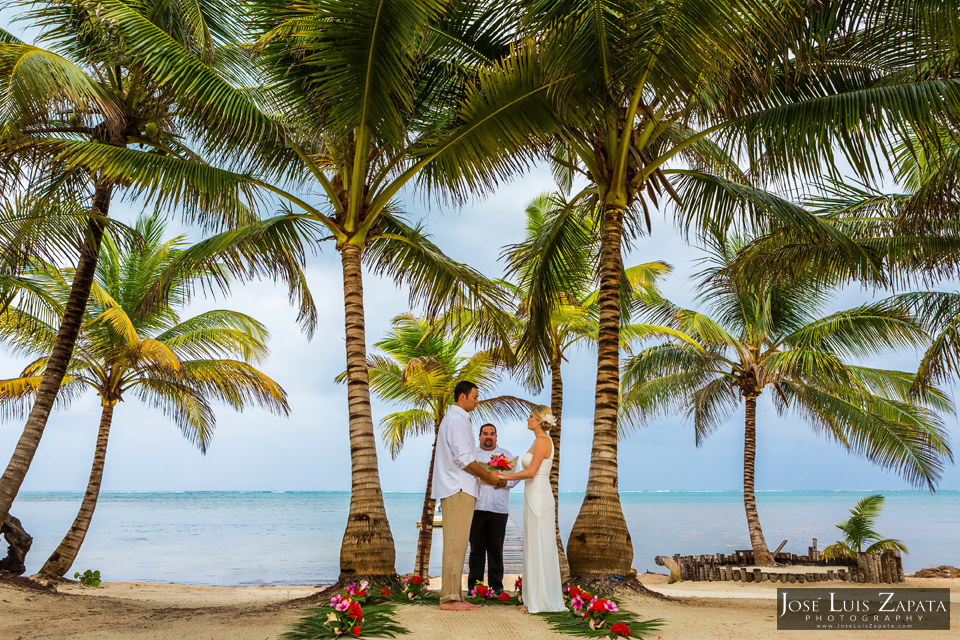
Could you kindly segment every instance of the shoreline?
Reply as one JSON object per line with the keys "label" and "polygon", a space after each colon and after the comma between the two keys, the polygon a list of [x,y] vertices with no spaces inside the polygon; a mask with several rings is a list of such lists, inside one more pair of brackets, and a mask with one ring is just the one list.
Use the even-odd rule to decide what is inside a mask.
{"label": "shoreline", "polygon": [[[0,637],[15,640],[68,638],[82,640],[158,640],[162,638],[233,640],[274,640],[300,616],[319,587],[287,586],[218,587],[142,582],[104,583],[99,587],[88,587],[72,581],[59,585],[56,592],[14,586],[11,582],[0,581]],[[624,597],[624,606],[646,619],[661,618],[666,622],[658,634],[662,640],[704,640],[716,638],[762,640],[774,633],[779,637],[810,640],[810,632],[777,632],[775,621],[775,583],[683,582],[668,586],[666,574],[644,573],[638,577],[650,589],[672,598],[668,601],[639,597]],[[562,638],[535,616],[524,615],[509,607],[486,606],[480,612],[465,614],[440,612],[436,607],[400,606],[397,619],[418,640],[447,640],[464,636],[476,640],[502,640],[505,629],[526,638]],[[952,631],[898,632],[897,638],[950,639],[960,626],[960,578],[908,578],[905,587],[951,588]],[[832,631],[831,638],[863,638],[861,631]],[[791,589],[815,588],[823,583],[789,585]],[[505,585],[512,586],[513,576],[505,576]],[[431,588],[439,587],[439,580],[431,579]]]}

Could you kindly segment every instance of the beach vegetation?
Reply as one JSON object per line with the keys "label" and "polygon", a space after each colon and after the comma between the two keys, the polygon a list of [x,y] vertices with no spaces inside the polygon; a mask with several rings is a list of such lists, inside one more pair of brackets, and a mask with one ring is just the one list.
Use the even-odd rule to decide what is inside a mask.
{"label": "beach vegetation", "polygon": [[[385,415],[380,422],[381,439],[395,459],[409,438],[421,435],[432,435],[431,461],[428,469],[414,573],[421,577],[428,574],[432,543],[434,511],[437,502],[432,498],[433,466],[439,427],[449,408],[454,402],[454,388],[462,379],[476,383],[482,398],[474,412],[482,421],[505,417],[522,418],[530,413],[531,405],[528,401],[508,395],[491,396],[504,367],[500,349],[483,350],[470,355],[466,353],[468,338],[463,327],[442,320],[436,321],[405,314],[393,319],[391,328],[385,338],[373,345],[385,355],[373,354],[368,359],[370,390],[379,398],[388,402],[412,405],[410,409]],[[340,374],[338,381],[342,382],[347,374]]]}
{"label": "beach vegetation", "polygon": [[917,388],[915,374],[857,365],[855,361],[901,348],[923,346],[929,338],[920,321],[899,306],[883,301],[821,316],[830,299],[830,291],[807,285],[798,277],[745,283],[730,269],[746,242],[717,232],[710,241],[706,268],[700,273],[699,300],[709,307],[708,313],[682,308],[665,300],[653,314],[662,322],[686,333],[686,341],[671,340],[643,349],[623,362],[623,426],[625,430],[659,416],[681,412],[693,422],[697,447],[742,404],[745,408],[743,478],[744,507],[756,565],[773,567],[774,561],[762,533],[755,495],[755,468],[758,398],[767,391],[778,415],[800,415],[822,436],[852,453],[895,472],[912,484],[935,489],[946,461],[952,460],[948,432],[938,414],[953,411],[949,397],[934,387]]}
{"label": "beach vegetation", "polygon": [[[278,415],[288,415],[287,395],[280,385],[254,366],[267,358],[269,333],[264,325],[246,314],[227,310],[213,310],[185,319],[179,315],[197,285],[213,277],[217,267],[207,264],[179,270],[162,304],[150,303],[150,295],[159,280],[187,246],[185,236],[164,240],[165,224],[157,213],[141,216],[135,225],[136,241],[123,248],[109,231],[104,236],[91,294],[63,382],[70,390],[91,389],[99,396],[102,410],[93,463],[84,497],[73,525],[38,573],[46,578],[61,577],[70,569],[88,532],[98,500],[115,409],[120,402],[135,397],[171,418],[187,438],[205,453],[211,441],[216,421],[212,401],[222,402],[240,412],[250,406],[261,406]],[[70,296],[72,271],[41,264],[27,274],[52,297],[55,304],[41,311],[14,302],[0,318],[0,337],[14,351],[34,358],[17,378],[0,381],[0,403],[12,411],[18,406],[24,410],[41,385],[64,308]]]}
{"label": "beach vegetation", "polygon": [[93,587],[99,586],[101,579],[99,570],[87,570],[82,573],[75,571],[74,578],[79,580],[82,584]]}
{"label": "beach vegetation", "polygon": [[884,495],[877,494],[861,499],[850,511],[851,517],[835,526],[843,532],[843,539],[825,547],[822,553],[823,559],[828,562],[844,559],[854,560],[859,563],[859,554],[864,553],[872,554],[887,550],[895,550],[906,553],[909,549],[898,539],[883,538],[874,529],[885,501]]}

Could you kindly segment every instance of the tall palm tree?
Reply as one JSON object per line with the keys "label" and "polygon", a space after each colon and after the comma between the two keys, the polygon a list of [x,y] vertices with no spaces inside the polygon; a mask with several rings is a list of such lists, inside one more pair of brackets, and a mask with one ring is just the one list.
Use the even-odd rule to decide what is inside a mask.
{"label": "tall palm tree", "polygon": [[[341,581],[384,580],[395,573],[395,551],[380,487],[366,363],[361,265],[409,286],[412,302],[421,303],[431,315],[445,306],[471,304],[487,307],[498,321],[488,326],[491,337],[506,342],[506,314],[497,312],[508,296],[473,270],[444,256],[419,229],[404,222],[396,198],[401,189],[421,184],[459,198],[474,190],[491,186],[524,165],[547,135],[539,124],[550,118],[539,66],[529,64],[537,49],[530,45],[518,53],[510,47],[509,7],[483,1],[423,0],[344,0],[310,3],[270,0],[252,5],[250,18],[263,91],[243,91],[213,68],[190,67],[190,86],[199,102],[206,101],[231,114],[238,152],[218,168],[173,164],[168,157],[155,156],[134,169],[114,148],[86,148],[83,160],[106,176],[135,186],[138,193],[196,207],[213,199],[237,200],[251,189],[283,200],[283,214],[214,236],[184,255],[185,262],[204,258],[225,264],[239,275],[278,274],[289,282],[292,298],[308,294],[302,274],[277,261],[283,251],[298,256],[331,239],[341,259],[344,294],[349,426],[352,465],[351,504],[341,551]],[[149,28],[142,16],[122,0],[104,0],[99,15],[129,41],[134,56],[179,78],[185,68],[164,52],[181,46],[166,34]],[[152,168],[160,165],[184,175],[175,194],[164,190],[169,180]],[[322,204],[312,205],[302,191],[321,194]],[[280,140],[269,134],[279,128]]]}
{"label": "tall palm tree", "polygon": [[793,411],[808,419],[815,430],[851,452],[898,473],[911,483],[935,489],[945,460],[952,460],[947,433],[936,413],[953,409],[947,396],[933,388],[913,393],[913,374],[859,366],[849,360],[876,355],[892,348],[921,345],[927,337],[918,320],[894,306],[881,302],[823,316],[819,315],[829,298],[823,291],[796,281],[747,283],[730,276],[728,269],[743,244],[718,234],[711,245],[710,266],[703,272],[700,299],[709,302],[712,316],[664,303],[658,313],[689,337],[687,344],[671,340],[644,350],[624,362],[623,401],[625,424],[638,424],[654,416],[681,410],[693,421],[698,446],[742,403],[745,408],[743,480],[744,505],[755,562],[761,567],[775,564],[764,538],[757,509],[754,477],[757,428],[756,413],[757,399],[768,390],[779,416]]}
{"label": "tall palm tree", "polygon": [[[923,38],[903,35],[897,21],[907,2],[853,3],[837,14],[835,5],[814,0],[522,0],[525,27],[539,42],[541,59],[547,61],[547,77],[557,82],[550,95],[556,108],[550,127],[560,122],[549,156],[562,183],[571,185],[578,174],[590,184],[571,201],[589,200],[602,209],[601,227],[598,362],[593,447],[588,485],[567,549],[572,573],[586,582],[587,576],[628,575],[632,559],[631,542],[617,493],[617,421],[619,401],[619,281],[622,243],[651,228],[649,212],[663,196],[681,201],[675,181],[683,177],[720,181],[804,180],[832,170],[838,148],[862,177],[871,177],[884,144],[909,121],[925,128],[960,107],[960,86],[947,69],[916,68],[877,43],[880,34],[896,33],[912,52]],[[808,216],[792,217],[790,211],[772,210],[812,235],[833,233]],[[701,212],[681,207],[680,226],[689,229],[703,225]],[[723,223],[754,224],[758,218],[749,216]],[[742,158],[749,165],[743,169],[732,158]],[[914,19],[909,27],[925,28]]]}
{"label": "tall palm tree", "polygon": [[[527,207],[527,235],[523,242],[506,248],[504,254],[508,261],[508,275],[516,278],[520,284],[510,286],[519,302],[518,313],[521,329],[516,350],[524,385],[535,393],[542,390],[545,372],[549,370],[551,408],[557,423],[549,430],[555,452],[550,477],[555,503],[558,495],[563,399],[562,365],[572,347],[596,343],[598,335],[598,316],[597,265],[599,254],[599,221],[596,213],[583,206],[570,206],[561,193],[545,193],[533,199]],[[666,327],[628,324],[631,309],[643,304],[654,292],[658,281],[670,273],[672,267],[662,262],[651,262],[625,268],[621,276],[621,344],[625,345],[651,335],[675,335],[675,331]],[[557,523],[557,543],[562,575],[569,578],[569,567]],[[548,326],[538,326],[539,321],[548,321]]]}
{"label": "tall palm tree", "polygon": [[[26,0],[21,17],[41,30],[40,42],[49,48],[25,42],[0,29],[0,93],[5,97],[0,111],[0,153],[4,154],[0,182],[5,198],[23,190],[35,205],[51,208],[54,201],[85,204],[84,233],[73,249],[76,266],[61,324],[21,438],[0,481],[0,520],[6,515],[30,466],[71,357],[91,289],[111,200],[129,184],[85,161],[88,153],[106,148],[131,171],[159,157],[174,165],[187,161],[201,168],[204,164],[200,154],[228,149],[237,137],[236,116],[217,101],[199,97],[189,70],[217,68],[223,74],[242,79],[245,62],[239,52],[238,6],[214,0],[181,3],[147,0],[129,8],[144,25],[176,45],[164,50],[165,62],[182,70],[175,76],[131,51],[131,38],[118,32],[103,11],[110,2]],[[214,230],[249,218],[247,207],[235,199],[213,196],[197,207],[184,209],[187,216]],[[183,187],[183,174],[171,175],[167,165],[150,168],[162,185],[156,194],[159,200]],[[223,127],[214,135],[208,135],[212,125]]]}
{"label": "tall palm tree", "polygon": [[[193,282],[211,276],[203,270],[182,271],[165,305],[156,305],[146,314],[141,310],[143,299],[161,274],[185,246],[185,235],[164,242],[165,226],[157,215],[140,217],[135,228],[142,241],[123,253],[109,233],[104,237],[91,297],[65,379],[71,388],[92,388],[101,399],[102,411],[94,459],[86,491],[74,523],[39,573],[48,578],[64,576],[75,560],[89,528],[99,496],[108,441],[116,404],[134,395],[173,419],[188,439],[206,453],[216,422],[211,400],[222,401],[239,411],[254,403],[284,416],[289,410],[283,388],[252,365],[267,358],[267,327],[245,314],[219,309],[182,320],[178,311],[185,305]],[[39,317],[14,305],[3,317],[0,333],[18,352],[38,356],[18,378],[0,381],[0,403],[14,402],[26,393],[35,393],[51,358],[47,355],[56,338],[56,323],[45,322]],[[61,310],[70,294],[70,272],[47,267],[34,273],[35,279],[53,295]]]}
{"label": "tall palm tree", "polygon": [[373,355],[368,358],[371,391],[382,400],[413,406],[409,409],[384,416],[380,423],[381,437],[395,459],[409,437],[432,434],[433,441],[430,465],[428,470],[414,572],[422,576],[429,570],[435,502],[432,498],[433,466],[440,423],[453,402],[454,388],[459,381],[468,380],[476,384],[483,398],[474,413],[483,419],[508,416],[522,419],[532,407],[531,402],[507,395],[488,397],[500,379],[501,359],[497,351],[480,351],[469,356],[464,352],[469,338],[462,329],[445,330],[442,323],[404,314],[393,319],[392,326],[385,338],[373,345],[386,355]]}

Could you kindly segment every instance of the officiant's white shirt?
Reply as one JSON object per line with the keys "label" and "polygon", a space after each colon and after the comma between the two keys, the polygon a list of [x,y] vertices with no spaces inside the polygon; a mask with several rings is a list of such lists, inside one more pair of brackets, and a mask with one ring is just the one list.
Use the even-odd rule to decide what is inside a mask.
{"label": "officiant's white shirt", "polygon": [[480,496],[478,477],[464,470],[470,463],[477,461],[477,449],[468,412],[453,404],[448,410],[439,428],[433,472],[432,498],[438,500],[449,497],[461,491],[476,498]]}
{"label": "officiant's white shirt", "polygon": [[[508,514],[509,490],[517,485],[521,481],[509,481],[505,488],[497,489],[490,485],[481,484],[479,489],[480,493],[475,509],[477,511],[485,511],[503,514]],[[513,459],[512,454],[507,450],[498,446],[489,452],[478,448],[477,455],[477,460],[481,465],[488,464],[493,456],[502,454],[509,460]]]}

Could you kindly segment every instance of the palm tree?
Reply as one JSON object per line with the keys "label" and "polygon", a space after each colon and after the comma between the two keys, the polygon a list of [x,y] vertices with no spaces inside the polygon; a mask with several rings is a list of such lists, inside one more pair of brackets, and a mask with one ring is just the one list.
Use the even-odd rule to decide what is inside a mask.
{"label": "palm tree", "polygon": [[[510,286],[518,300],[518,319],[522,328],[516,350],[524,385],[536,394],[543,388],[544,373],[549,370],[551,407],[557,423],[549,430],[555,453],[549,479],[557,502],[558,494],[563,397],[562,365],[572,347],[596,343],[598,332],[597,262],[599,255],[598,216],[581,206],[570,206],[561,193],[545,193],[533,199],[527,206],[527,236],[523,242],[506,248],[504,254],[508,261],[508,275],[516,277],[520,284]],[[625,268],[621,276],[621,300],[624,305],[621,322],[628,322],[630,309],[643,304],[655,290],[658,281],[670,273],[672,267],[662,262],[652,262]],[[651,335],[676,335],[672,329],[650,325],[622,324],[620,343],[624,346]],[[557,524],[557,543],[562,575],[569,578],[569,567]]]}
{"label": "palm tree", "polygon": [[797,282],[749,284],[730,277],[728,268],[743,244],[717,235],[711,247],[710,266],[704,271],[700,300],[709,300],[712,316],[664,303],[659,314],[688,336],[688,344],[671,341],[647,348],[624,362],[623,417],[628,426],[681,409],[693,421],[698,447],[742,402],[745,407],[743,492],[746,517],[756,565],[773,566],[774,560],[764,540],[755,499],[754,480],[757,398],[767,389],[780,416],[792,410],[808,419],[816,430],[853,453],[896,472],[915,485],[926,484],[932,491],[939,480],[944,460],[952,460],[946,432],[936,412],[951,411],[951,402],[933,387],[915,393],[913,374],[854,365],[849,359],[879,354],[891,348],[919,345],[927,338],[919,322],[900,308],[881,302],[823,316],[819,313],[829,298],[823,291]]}
{"label": "palm tree", "polygon": [[500,380],[499,369],[503,366],[497,351],[485,350],[467,356],[464,352],[468,337],[463,330],[445,330],[441,323],[405,314],[392,319],[392,328],[384,339],[373,345],[387,355],[373,355],[368,358],[371,391],[382,400],[411,405],[409,409],[384,416],[380,423],[381,437],[395,460],[408,438],[431,433],[434,437],[426,485],[420,532],[414,571],[422,577],[429,568],[435,503],[432,497],[433,465],[439,426],[453,400],[454,387],[460,380],[469,380],[477,385],[483,398],[474,413],[484,419],[507,416],[523,418],[533,406],[528,401],[505,395],[487,397]]}
{"label": "palm tree", "polygon": [[[49,578],[64,576],[75,560],[90,525],[99,496],[108,440],[116,404],[134,395],[173,419],[185,436],[205,453],[212,437],[215,420],[211,400],[222,401],[239,411],[254,403],[284,416],[289,410],[283,388],[251,364],[267,358],[267,327],[245,314],[224,310],[211,311],[182,320],[177,312],[185,305],[193,282],[211,277],[205,270],[182,271],[165,305],[156,305],[148,312],[142,312],[142,302],[154,283],[185,246],[185,235],[164,242],[165,226],[156,214],[139,218],[135,228],[142,240],[124,253],[109,233],[104,236],[92,294],[65,378],[67,389],[92,388],[101,398],[102,412],[92,469],[80,510],[70,530],[39,572]],[[4,314],[0,334],[20,353],[41,356],[29,364],[18,378],[0,381],[0,403],[10,403],[29,393],[36,393],[50,359],[47,355],[56,338],[56,325],[14,305]],[[64,307],[71,291],[69,272],[46,266],[32,275],[56,299],[58,311]]]}
{"label": "palm tree", "polygon": [[[524,24],[538,41],[540,58],[547,62],[547,77],[558,84],[549,92],[556,110],[545,122],[551,132],[560,127],[548,152],[559,180],[568,187],[580,175],[590,184],[570,199],[575,204],[585,199],[602,209],[601,225],[598,362],[593,446],[588,486],[567,548],[572,574],[586,584],[589,574],[606,583],[605,575],[629,575],[632,545],[617,494],[617,421],[619,401],[619,280],[622,242],[650,227],[649,210],[667,196],[680,203],[679,189],[684,179],[715,183],[730,179],[748,182],[804,180],[832,170],[838,148],[860,176],[871,177],[883,146],[904,122],[927,128],[958,106],[958,84],[948,71],[916,67],[877,42],[881,34],[893,34],[916,54],[917,31],[929,26],[916,19],[909,22],[910,36],[903,34],[901,15],[910,2],[893,0],[847,6],[843,15],[836,15],[832,4],[806,0],[668,1],[614,0],[523,0]],[[831,232],[809,216],[791,217],[791,212],[770,211],[812,235]],[[687,229],[703,226],[702,212],[682,206],[679,224]],[[755,224],[758,214],[722,223]],[[750,165],[744,170],[731,158],[741,158]]]}
{"label": "palm tree", "polygon": [[[227,168],[198,167],[156,155],[135,168],[105,144],[85,149],[84,162],[111,178],[134,186],[140,195],[162,194],[165,203],[199,207],[212,200],[238,200],[252,189],[284,200],[283,214],[219,234],[184,254],[183,261],[210,260],[224,263],[238,275],[279,275],[288,281],[293,298],[309,296],[301,273],[278,261],[278,255],[301,256],[318,242],[332,240],[340,256],[343,274],[350,442],[352,462],[351,505],[341,550],[341,581],[383,581],[395,573],[395,550],[380,489],[366,362],[361,263],[410,287],[411,300],[432,315],[444,307],[469,303],[491,309],[490,338],[506,342],[506,293],[469,268],[448,258],[417,228],[404,223],[396,198],[401,189],[421,183],[457,198],[497,182],[524,165],[547,135],[538,124],[549,117],[540,67],[528,63],[536,47],[512,54],[509,6],[446,0],[341,0],[315,4],[270,0],[252,6],[250,19],[263,91],[244,91],[209,67],[191,67],[189,84],[198,101],[231,113],[237,155],[223,157]],[[122,0],[104,0],[99,16],[128,39],[134,57],[180,78],[182,66],[164,53],[182,46],[163,32],[148,29],[142,17]],[[161,165],[184,176],[172,193],[165,173],[151,170]],[[323,204],[314,206],[299,190],[322,194]],[[304,303],[301,317],[312,317],[312,305]]]}
{"label": "palm tree", "polygon": [[[148,0],[128,9],[146,29],[160,34],[174,45],[163,50],[165,64],[177,66],[182,71],[175,76],[133,52],[129,46],[137,37],[119,33],[103,12],[109,1],[46,2],[41,0],[21,3],[29,9],[21,16],[42,30],[40,39],[48,48],[24,42],[0,29],[0,92],[5,97],[0,112],[0,150],[4,158],[0,179],[5,198],[25,188],[21,196],[50,211],[55,203],[86,203],[78,255],[73,248],[76,265],[62,320],[22,435],[0,482],[0,521],[6,515],[29,468],[72,355],[92,285],[111,199],[128,184],[85,161],[90,152],[106,148],[132,173],[155,158],[167,159],[167,165],[187,162],[202,168],[205,164],[198,153],[223,151],[237,140],[236,116],[214,100],[204,100],[196,92],[189,69],[214,69],[237,78],[243,77],[244,60],[238,48],[237,7],[209,0],[180,4]],[[185,215],[215,230],[248,219],[248,208],[236,199],[214,196],[195,208],[185,208]],[[171,176],[168,165],[150,168],[162,184],[155,194],[160,201],[183,186],[181,173]],[[222,127],[216,135],[208,135],[213,124]],[[47,232],[41,230],[29,239],[35,241]]]}
{"label": "palm tree", "polygon": [[[835,526],[843,532],[843,540],[827,546],[822,553],[823,559],[828,562],[842,558],[854,560],[859,562],[859,553],[876,553],[886,550],[897,550],[908,553],[907,547],[900,541],[895,539],[883,539],[873,529],[882,509],[885,500],[884,496],[878,494],[863,498],[850,511],[851,517]],[[870,545],[864,550],[864,545]]]}

